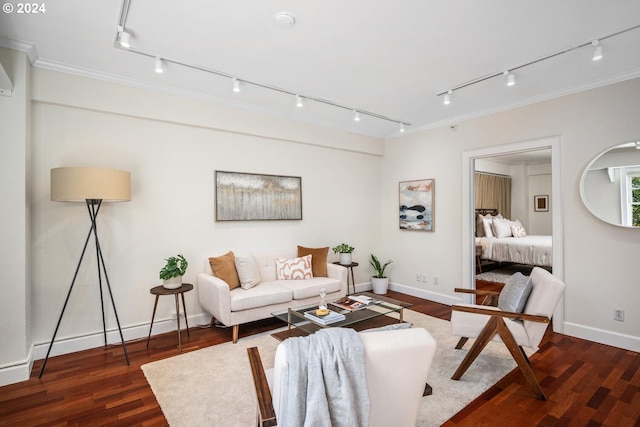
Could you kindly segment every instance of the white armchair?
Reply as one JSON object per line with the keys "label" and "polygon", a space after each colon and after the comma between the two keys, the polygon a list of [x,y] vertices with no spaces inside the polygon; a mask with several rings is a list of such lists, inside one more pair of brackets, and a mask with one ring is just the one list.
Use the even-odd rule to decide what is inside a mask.
{"label": "white armchair", "polygon": [[497,292],[494,296],[489,292],[478,292],[466,289],[456,289],[457,292],[475,293],[486,297],[484,305],[466,304],[457,304],[452,306],[451,326],[453,335],[462,337],[455,349],[461,349],[469,338],[475,338],[475,342],[451,379],[459,380],[490,340],[504,342],[523,374],[534,390],[538,399],[547,400],[531,368],[530,363],[522,347],[526,347],[537,350],[552,316],[564,292],[565,284],[546,270],[536,266],[530,274],[532,288],[522,312],[506,311],[490,305],[497,302]]}
{"label": "white armchair", "polygon": [[[388,330],[359,333],[365,348],[366,373],[370,403],[370,427],[405,426],[415,426],[420,403],[427,384],[427,377],[436,349],[436,340],[423,328],[408,328],[410,329]],[[286,376],[273,372],[277,370],[285,371],[287,357],[281,344],[276,352],[274,367],[265,373],[257,347],[247,349],[254,378],[261,427],[277,426],[278,399],[271,398],[282,395],[283,389],[287,387]],[[268,378],[282,378],[281,382],[273,384],[271,389]]]}

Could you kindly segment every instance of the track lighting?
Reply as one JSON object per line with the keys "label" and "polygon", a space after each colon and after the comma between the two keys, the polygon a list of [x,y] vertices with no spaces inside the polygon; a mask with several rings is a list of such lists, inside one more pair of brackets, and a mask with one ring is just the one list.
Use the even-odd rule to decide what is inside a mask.
{"label": "track lighting", "polygon": [[120,46],[126,48],[130,48],[130,35],[129,33],[125,31],[123,26],[118,26],[119,40]]}
{"label": "track lighting", "polygon": [[451,102],[451,98],[452,92],[450,89],[448,92],[444,94],[443,103],[445,105],[449,105]]}
{"label": "track lighting", "polygon": [[592,43],[593,49],[592,60],[594,61],[598,61],[603,58],[602,48],[599,44],[599,40],[594,40]]}
{"label": "track lighting", "polygon": [[509,86],[514,86],[515,84],[515,76],[514,74],[509,72],[510,71],[506,71],[503,73],[506,77],[507,82],[506,85]]}
{"label": "track lighting", "polygon": [[406,132],[405,131],[405,128],[404,123],[400,123],[400,127],[399,131],[402,133]]}
{"label": "track lighting", "polygon": [[356,122],[360,121],[360,115],[358,111],[354,110],[353,109],[354,118],[353,118]]}
{"label": "track lighting", "polygon": [[155,72],[159,74],[161,74],[164,72],[163,67],[163,63],[161,58],[157,57],[155,59]]}
{"label": "track lighting", "polygon": [[299,108],[303,107],[303,101],[301,96],[300,95],[296,95],[296,106]]}
{"label": "track lighting", "polygon": [[234,78],[232,79],[233,83],[233,91],[237,93],[240,92],[240,83],[238,79],[236,78]]}

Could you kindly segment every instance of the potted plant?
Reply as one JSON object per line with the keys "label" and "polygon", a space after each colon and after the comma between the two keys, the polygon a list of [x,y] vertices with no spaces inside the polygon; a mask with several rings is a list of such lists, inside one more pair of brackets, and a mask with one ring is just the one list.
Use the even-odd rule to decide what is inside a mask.
{"label": "potted plant", "polygon": [[385,294],[387,293],[389,278],[385,274],[385,270],[393,261],[389,260],[382,264],[375,255],[371,254],[370,263],[376,272],[372,278],[372,286],[374,294]]}
{"label": "potted plant", "polygon": [[166,264],[160,271],[159,276],[163,281],[163,286],[167,289],[176,289],[182,286],[182,278],[189,264],[182,254],[178,254],[177,256],[168,258],[166,260]]}
{"label": "potted plant", "polygon": [[332,252],[340,254],[340,264],[344,265],[348,265],[352,264],[352,253],[355,248],[345,243],[342,243],[332,248]]}

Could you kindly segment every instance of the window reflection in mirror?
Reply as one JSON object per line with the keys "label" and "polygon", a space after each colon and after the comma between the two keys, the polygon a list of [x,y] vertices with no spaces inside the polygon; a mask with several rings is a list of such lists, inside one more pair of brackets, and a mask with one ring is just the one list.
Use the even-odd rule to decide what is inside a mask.
{"label": "window reflection in mirror", "polygon": [[582,200],[591,213],[600,219],[611,224],[626,227],[640,227],[640,141],[621,144],[604,151],[589,164],[583,173],[580,185]]}

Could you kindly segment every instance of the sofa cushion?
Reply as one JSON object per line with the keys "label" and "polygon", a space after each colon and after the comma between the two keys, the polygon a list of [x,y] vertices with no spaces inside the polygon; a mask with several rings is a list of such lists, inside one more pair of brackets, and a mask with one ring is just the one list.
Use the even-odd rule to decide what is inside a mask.
{"label": "sofa cushion", "polygon": [[230,291],[230,300],[231,312],[253,309],[287,302],[292,300],[293,294],[291,290],[273,283],[267,282],[262,282],[252,288],[245,289],[238,288]]}
{"label": "sofa cushion", "polygon": [[311,263],[312,257],[310,254],[303,257],[291,258],[280,258],[275,260],[277,279],[280,280],[309,279],[313,278]]}
{"label": "sofa cushion", "polygon": [[273,283],[292,292],[294,300],[298,300],[313,297],[317,297],[320,293],[320,288],[325,288],[327,294],[340,291],[342,287],[341,281],[326,277],[316,277],[316,278],[305,280],[278,280]]}
{"label": "sofa cushion", "polygon": [[211,268],[213,274],[227,283],[231,289],[239,287],[240,283],[236,269],[235,262],[235,255],[231,251],[224,255],[217,257],[210,257],[209,261]]}
{"label": "sofa cushion", "polygon": [[244,289],[249,289],[261,282],[260,277],[257,265],[252,257],[241,257],[237,256],[235,259],[235,265],[238,277],[240,282],[240,286]]}
{"label": "sofa cushion", "polygon": [[298,246],[298,257],[300,257],[308,255],[312,255],[312,272],[314,277],[327,277],[327,259],[329,247],[319,248],[310,248]]}

